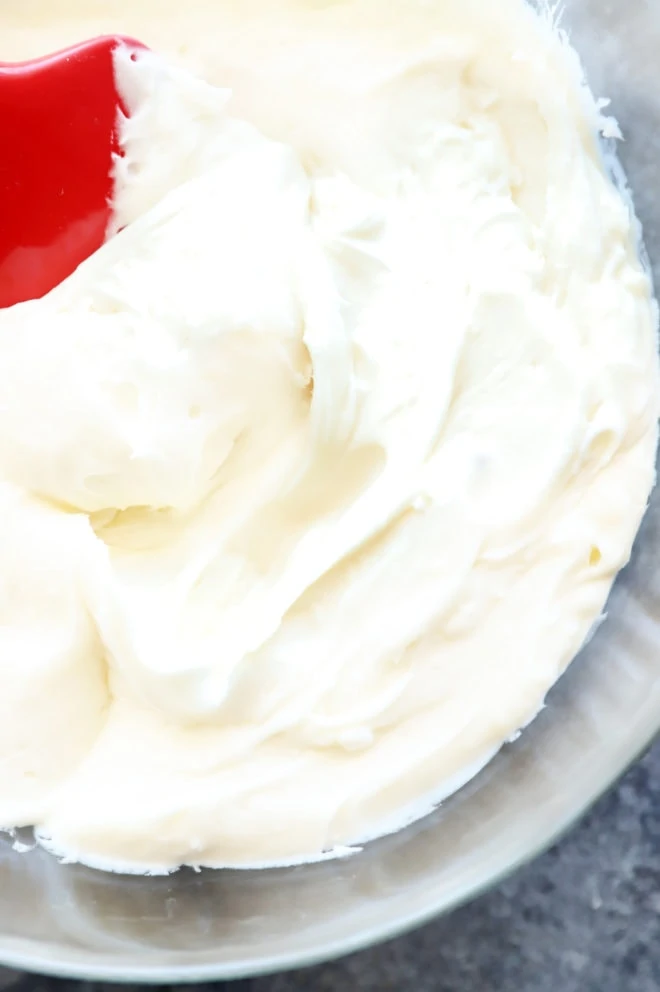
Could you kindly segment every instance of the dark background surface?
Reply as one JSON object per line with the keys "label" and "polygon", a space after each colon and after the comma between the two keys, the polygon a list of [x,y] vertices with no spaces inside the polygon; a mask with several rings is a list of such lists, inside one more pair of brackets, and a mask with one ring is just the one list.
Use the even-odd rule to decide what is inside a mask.
{"label": "dark background surface", "polygon": [[[562,842],[493,891],[452,914],[400,939],[332,963],[296,972],[221,985],[222,992],[415,992],[660,992],[660,745],[655,746]],[[93,982],[76,983],[0,970],[0,992],[108,992],[115,987]],[[189,987],[189,991],[209,992],[211,985]]]}

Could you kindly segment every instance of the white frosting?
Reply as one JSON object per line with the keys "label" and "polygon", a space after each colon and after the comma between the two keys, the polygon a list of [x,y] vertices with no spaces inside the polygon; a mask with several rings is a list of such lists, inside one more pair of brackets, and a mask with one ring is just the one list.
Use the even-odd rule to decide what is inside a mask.
{"label": "white frosting", "polygon": [[74,0],[52,9],[42,0],[4,12],[0,58],[27,57],[26,40],[44,50],[101,30],[130,32],[211,80],[212,85],[153,56],[117,56],[117,77],[132,115],[121,128],[125,157],[116,161],[116,236],[46,298],[0,311],[0,824],[36,824],[44,844],[88,863],[124,870],[167,870],[181,863],[220,865],[287,863],[317,858],[421,816],[527,723],[598,617],[615,574],[626,560],[653,481],[658,387],[654,304],[636,250],[636,222],[607,176],[594,131],[616,132],[581,84],[578,62],[559,35],[518,0],[399,0],[384,9],[372,0],[316,7],[291,0],[187,4],[185,25],[174,5],[120,0],[103,22]]}

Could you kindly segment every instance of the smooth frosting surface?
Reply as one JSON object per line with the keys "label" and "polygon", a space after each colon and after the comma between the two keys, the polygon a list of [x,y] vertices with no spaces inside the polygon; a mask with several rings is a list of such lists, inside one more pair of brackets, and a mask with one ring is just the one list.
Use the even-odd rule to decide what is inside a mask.
{"label": "smooth frosting surface", "polygon": [[122,130],[125,156],[116,163],[116,231],[104,247],[47,297],[0,313],[0,825],[36,824],[44,844],[86,863],[123,870],[161,871],[185,864],[260,865],[318,858],[404,824],[461,784],[530,719],[601,613],[610,585],[627,558],[653,482],[658,390],[655,304],[636,249],[637,222],[606,174],[596,132],[617,133],[582,83],[577,59],[557,32],[520,0],[407,0],[326,2],[198,0],[183,7],[172,2],[0,0],[0,59],[25,58],[101,32],[132,33],[166,57],[117,55],[117,76],[131,113]]}

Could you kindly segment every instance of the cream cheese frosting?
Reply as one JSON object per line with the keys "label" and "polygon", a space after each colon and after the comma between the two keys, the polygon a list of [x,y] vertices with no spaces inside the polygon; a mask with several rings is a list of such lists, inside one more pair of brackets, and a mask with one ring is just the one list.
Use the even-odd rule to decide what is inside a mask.
{"label": "cream cheese frosting", "polygon": [[130,116],[121,125],[123,155],[115,163],[115,226],[104,246],[48,296],[0,312],[0,824],[35,825],[41,842],[68,857],[111,870],[160,872],[185,864],[248,866],[298,862],[332,855],[420,816],[465,780],[532,718],[600,615],[615,574],[626,561],[654,479],[658,385],[655,303],[637,249],[638,223],[608,175],[597,132],[617,133],[583,83],[578,59],[548,18],[517,0],[407,0],[330,2],[199,0],[184,6],[164,0],[0,4],[0,59],[19,59],[110,30],[138,36],[160,54],[116,53],[116,73]]}

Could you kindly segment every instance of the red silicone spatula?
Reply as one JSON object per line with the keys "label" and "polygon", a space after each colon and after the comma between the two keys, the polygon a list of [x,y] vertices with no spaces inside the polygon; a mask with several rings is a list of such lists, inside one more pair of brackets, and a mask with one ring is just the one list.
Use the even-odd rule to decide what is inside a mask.
{"label": "red silicone spatula", "polygon": [[145,47],[129,38],[114,36],[97,38],[61,52],[29,62],[14,64],[0,63],[0,308],[43,295],[74,271],[77,265],[103,244],[111,217],[112,155],[118,152],[118,110],[124,109],[114,81],[113,50],[121,43],[135,50]]}

